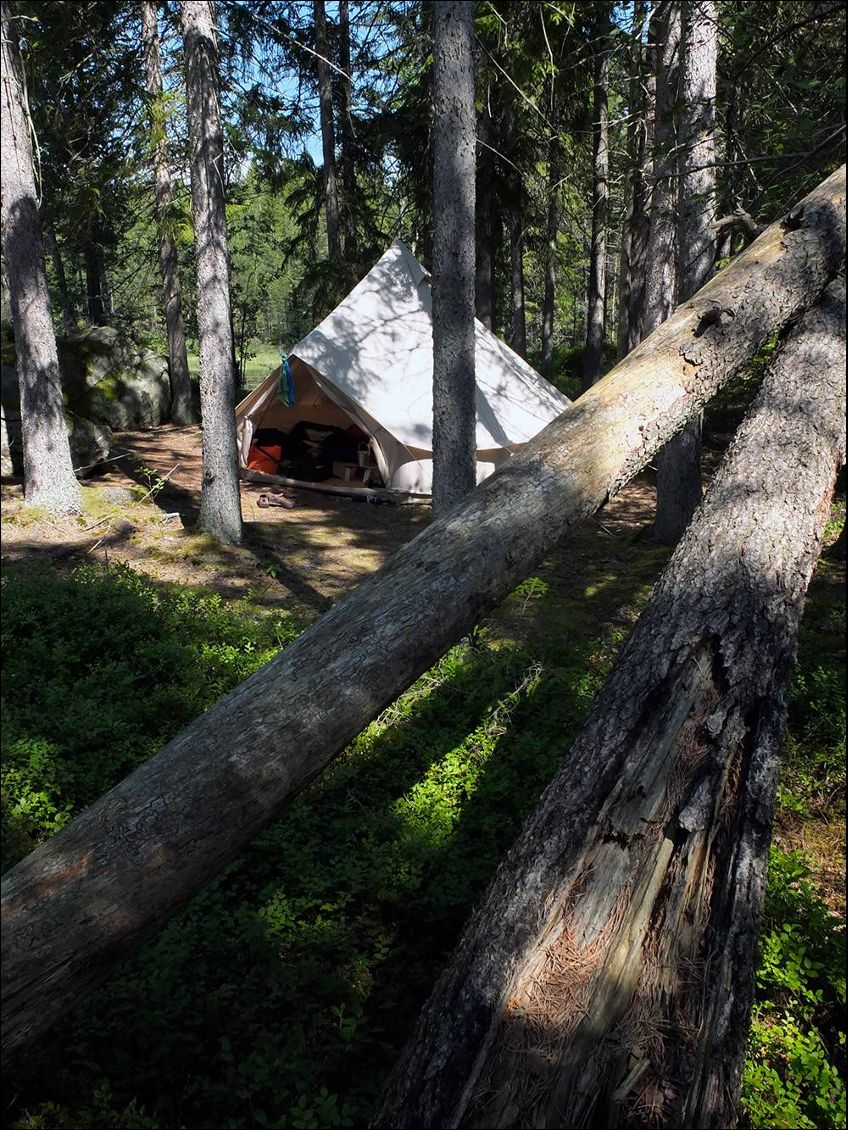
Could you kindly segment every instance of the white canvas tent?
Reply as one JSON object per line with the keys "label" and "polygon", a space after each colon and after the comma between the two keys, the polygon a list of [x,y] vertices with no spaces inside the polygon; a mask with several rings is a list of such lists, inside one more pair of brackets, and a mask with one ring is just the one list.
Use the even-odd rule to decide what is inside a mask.
{"label": "white canvas tent", "polygon": [[[386,488],[429,495],[432,481],[432,384],[433,380],[432,305],[429,275],[404,244],[396,241],[346,298],[289,353],[295,403],[285,404],[278,393],[281,372],[279,368],[236,407],[240,462],[244,476],[253,477],[246,466],[256,429],[274,428],[287,432],[300,421],[345,427],[354,424],[368,436],[375,461]],[[479,482],[566,408],[570,401],[479,322],[476,323],[477,478]]]}

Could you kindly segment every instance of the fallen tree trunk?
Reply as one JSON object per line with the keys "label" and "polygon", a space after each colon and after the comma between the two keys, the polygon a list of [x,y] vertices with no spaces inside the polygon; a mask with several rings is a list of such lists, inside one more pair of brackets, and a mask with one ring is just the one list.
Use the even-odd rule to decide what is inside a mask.
{"label": "fallen tree trunk", "polygon": [[845,286],[837,281],[786,339],[694,522],[684,536],[560,770],[502,865],[428,1003],[383,1097],[377,1127],[730,1127],[733,1123],[753,994],[755,943],[763,894],[787,691],[806,590],[818,556],[832,488],[845,450]]}
{"label": "fallen tree trunk", "polygon": [[499,471],[418,536],[283,652],[199,718],[147,762],[9,872],[3,881],[3,1054],[47,1029],[208,882],[372,719],[517,584],[572,524],[590,514],[645,466],[655,452],[790,319],[814,301],[839,269],[845,255],[845,170],[843,166],[757,241]]}

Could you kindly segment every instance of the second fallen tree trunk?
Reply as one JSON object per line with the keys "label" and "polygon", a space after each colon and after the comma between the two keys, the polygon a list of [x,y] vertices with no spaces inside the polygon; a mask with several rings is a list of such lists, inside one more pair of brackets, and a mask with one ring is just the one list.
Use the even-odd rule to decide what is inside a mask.
{"label": "second fallen tree trunk", "polygon": [[732,1126],[752,1000],[755,945],[764,888],[785,703],[806,590],[819,553],[832,488],[845,451],[845,286],[837,281],[786,339],[694,522],[682,540],[560,770],[502,865],[427,1005],[384,1095],[377,1127],[725,1127]]}
{"label": "second fallen tree trunk", "polygon": [[2,885],[3,943],[2,986],[4,1055],[47,1029],[225,867],[362,728],[514,588],[570,527],[599,507],[647,463],[656,451],[788,321],[814,301],[840,268],[845,256],[845,168],[841,168],[763,236],[492,477],[418,536],[276,658],[200,717],[147,762],[9,872]]}

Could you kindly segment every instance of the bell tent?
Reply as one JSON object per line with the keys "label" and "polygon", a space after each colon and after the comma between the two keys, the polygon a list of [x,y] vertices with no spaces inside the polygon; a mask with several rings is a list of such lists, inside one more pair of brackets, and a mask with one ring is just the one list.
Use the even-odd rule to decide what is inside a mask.
{"label": "bell tent", "polygon": [[[241,474],[248,479],[339,480],[351,487],[381,484],[393,491],[427,495],[432,491],[432,430],[433,334],[430,276],[404,244],[396,241],[343,301],[289,353],[284,362],[236,408]],[[567,407],[569,400],[478,321],[476,325],[476,438],[477,480],[481,481]]]}

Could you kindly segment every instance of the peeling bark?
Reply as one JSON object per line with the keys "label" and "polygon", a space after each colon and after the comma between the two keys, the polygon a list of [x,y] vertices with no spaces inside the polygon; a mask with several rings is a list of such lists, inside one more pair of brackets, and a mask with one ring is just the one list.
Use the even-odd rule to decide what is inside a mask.
{"label": "peeling bark", "polygon": [[755,946],[764,888],[787,692],[807,585],[819,555],[831,491],[845,450],[845,285],[839,280],[786,338],[693,526],[685,534],[561,768],[502,865],[427,1005],[385,1092],[375,1127],[724,1127],[733,1126],[754,986]]}
{"label": "peeling bark", "polygon": [[760,346],[813,301],[842,267],[845,254],[845,171],[842,167],[764,235],[502,468],[432,524],[283,652],[199,718],[141,767],[3,877],[2,1034],[4,1055],[46,1030],[227,865],[356,734],[526,576],[567,529],[594,511],[644,467],[661,445],[753,357]]}

